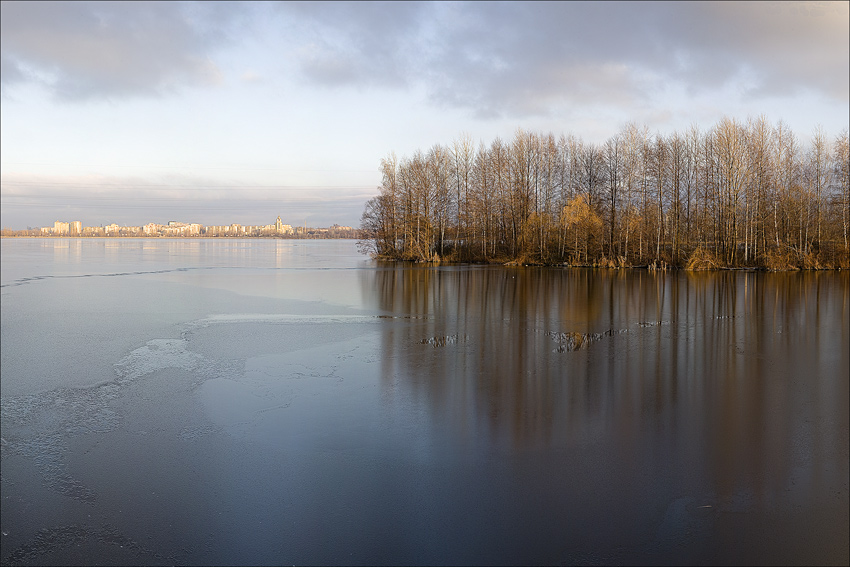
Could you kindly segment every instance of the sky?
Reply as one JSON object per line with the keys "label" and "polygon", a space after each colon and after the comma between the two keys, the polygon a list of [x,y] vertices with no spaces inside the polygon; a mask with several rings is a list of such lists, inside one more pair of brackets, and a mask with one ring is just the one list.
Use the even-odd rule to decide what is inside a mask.
{"label": "sky", "polygon": [[725,116],[740,120],[763,115],[772,123],[783,120],[805,144],[818,125],[832,138],[850,125],[850,2],[566,2],[374,2],[337,3],[259,2],[3,2],[1,15],[0,132],[0,225],[5,228],[52,226],[55,220],[81,220],[84,226],[163,224],[171,220],[205,224],[270,224],[279,214],[285,224],[313,226],[358,225],[366,201],[378,193],[380,160],[393,152],[402,157],[468,136],[476,143],[511,139],[517,130],[574,135],[587,142],[602,143],[631,121],[663,136],[696,125],[706,131]]}

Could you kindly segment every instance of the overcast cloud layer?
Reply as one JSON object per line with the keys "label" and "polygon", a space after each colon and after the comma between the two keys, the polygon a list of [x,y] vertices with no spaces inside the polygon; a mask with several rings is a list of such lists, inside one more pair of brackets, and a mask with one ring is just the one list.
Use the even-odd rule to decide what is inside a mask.
{"label": "overcast cloud layer", "polygon": [[[850,98],[850,14],[847,2],[585,3],[202,3],[2,2],[2,226],[51,225],[55,216],[77,211],[86,225],[110,221],[138,224],[174,216],[191,203],[186,221],[262,223],[288,210],[314,224],[356,224],[363,204],[378,183],[378,160],[392,150],[404,153],[436,143],[448,144],[463,132],[488,143],[496,135],[509,139],[516,128],[573,133],[591,141],[602,141],[630,119],[664,133],[695,123],[708,128],[724,114],[742,119],[764,113],[773,121],[783,119],[804,137],[819,123],[832,135],[847,127]],[[166,190],[168,197],[149,197],[150,185]]]}

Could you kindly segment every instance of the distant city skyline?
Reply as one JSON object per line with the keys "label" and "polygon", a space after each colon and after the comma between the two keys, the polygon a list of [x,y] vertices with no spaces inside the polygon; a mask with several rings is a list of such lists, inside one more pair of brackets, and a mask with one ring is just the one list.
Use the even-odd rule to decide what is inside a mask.
{"label": "distant city skyline", "polygon": [[273,223],[263,225],[255,224],[228,223],[219,225],[210,225],[172,220],[162,223],[151,222],[140,225],[121,225],[114,223],[103,225],[88,226],[77,220],[72,221],[56,220],[52,225],[20,227],[3,227],[4,235],[10,231],[18,233],[28,232],[31,236],[149,236],[287,236],[317,232],[349,233],[355,231],[356,227],[335,223],[327,227],[285,224],[279,215]]}
{"label": "distant city skyline", "polygon": [[805,146],[817,125],[832,139],[850,124],[850,11],[848,2],[489,2],[313,3],[3,2],[0,15],[2,59],[0,78],[0,227],[40,226],[48,219],[83,219],[87,225],[140,225],[152,219],[191,218],[206,225],[254,223],[270,211],[280,211],[294,225],[358,225],[366,201],[378,194],[380,160],[393,151],[401,158],[468,136],[476,143],[512,138],[517,129],[575,135],[590,143],[602,143],[631,121],[665,135],[691,127],[709,128],[725,115],[742,121],[763,114],[773,123],[783,119]]}

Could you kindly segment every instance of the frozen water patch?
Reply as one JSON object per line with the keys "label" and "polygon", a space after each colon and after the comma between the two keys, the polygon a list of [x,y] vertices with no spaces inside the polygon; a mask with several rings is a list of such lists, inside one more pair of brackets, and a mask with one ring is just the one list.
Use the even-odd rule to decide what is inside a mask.
{"label": "frozen water patch", "polygon": [[63,457],[66,450],[66,445],[63,436],[56,431],[23,441],[14,445],[13,450],[19,455],[30,458],[42,474],[45,484],[52,490],[76,500],[90,504],[94,503],[97,498],[96,492],[68,474]]}
{"label": "frozen water patch", "polygon": [[[198,354],[187,350],[183,339],[154,339],[129,353],[114,365],[116,380],[85,388],[63,388],[41,393],[0,399],[0,423],[3,433],[3,442],[0,446],[0,459],[13,454],[29,458],[39,471],[47,488],[79,501],[93,504],[98,495],[68,474],[66,460],[69,439],[74,436],[108,432],[120,427],[121,417],[110,404],[122,394],[124,387],[132,381],[149,374],[167,369],[180,369],[195,373],[199,377],[196,383],[241,371],[242,362],[225,360],[215,363]],[[192,439],[207,432],[187,432],[181,438]]]}
{"label": "frozen water patch", "polygon": [[453,335],[434,337],[420,340],[418,344],[427,344],[432,346],[435,348],[464,343],[468,340],[468,335]]}
{"label": "frozen water patch", "polygon": [[189,427],[185,428],[180,432],[179,437],[185,441],[193,441],[201,437],[214,434],[219,432],[220,428],[210,425],[200,425],[202,426]]}
{"label": "frozen water patch", "polygon": [[111,383],[94,387],[76,390],[65,389],[39,394],[1,399],[0,404],[0,417],[5,442],[0,450],[2,457],[15,454],[31,459],[41,474],[45,485],[52,490],[82,502],[93,503],[96,499],[96,493],[68,474],[64,457],[67,451],[67,440],[69,436],[110,431],[118,426],[119,416],[108,406],[108,402],[118,396],[118,385]]}
{"label": "frozen water patch", "polygon": [[664,321],[661,320],[657,321],[653,321],[641,322],[637,323],[639,327],[645,328],[652,327],[663,326],[667,326],[672,323],[669,321]]}
{"label": "frozen water patch", "polygon": [[[117,396],[117,386],[113,383],[82,389],[61,389],[50,392],[2,399],[0,405],[3,426],[32,427],[38,425],[40,429],[61,430],[67,433],[90,433],[110,430],[117,422],[117,417],[114,412],[105,407],[105,403]],[[5,429],[4,436],[11,444],[15,433]]]}
{"label": "frozen water patch", "polygon": [[604,339],[619,335],[630,334],[630,329],[610,329],[600,332],[596,332],[584,333],[580,332],[544,331],[537,329],[535,332],[544,334],[559,345],[552,352],[561,353],[578,351],[591,347],[589,346]]}
{"label": "frozen water patch", "polygon": [[193,270],[222,269],[217,267],[183,267],[169,269],[145,271],[131,271],[108,273],[75,274],[59,275],[40,275],[22,278],[5,284],[0,285],[0,288],[19,286],[43,280],[52,279],[72,279],[83,278],[106,277],[117,277],[138,275],[159,274],[179,272],[185,272]]}
{"label": "frozen water patch", "polygon": [[189,371],[195,371],[203,364],[205,359],[199,354],[187,351],[185,339],[155,339],[148,341],[145,345],[134,350],[115,364],[115,371],[119,382],[123,383],[154,372],[170,368],[174,368]]}
{"label": "frozen water patch", "polygon": [[214,315],[193,321],[185,325],[185,329],[182,334],[183,338],[190,334],[196,329],[219,325],[253,323],[289,325],[314,324],[351,324],[376,323],[382,320],[430,320],[434,317],[424,316],[400,316],[378,315],[342,314],[320,315],[278,314],[226,314]]}
{"label": "frozen water patch", "polygon": [[155,339],[148,341],[145,345],[134,350],[117,362],[114,366],[118,384],[123,384],[149,374],[168,369],[176,369],[194,373],[200,376],[195,385],[208,379],[231,376],[242,371],[243,363],[237,360],[228,360],[212,361],[201,355],[187,349],[188,341],[183,339]]}
{"label": "frozen water patch", "polygon": [[117,546],[138,559],[154,559],[158,562],[165,562],[176,565],[179,561],[177,557],[171,556],[167,557],[125,536],[115,527],[105,523],[100,529],[76,525],[59,526],[51,528],[43,528],[28,542],[15,549],[2,560],[2,565],[37,564],[42,556],[93,541],[104,544]]}
{"label": "frozen water patch", "polygon": [[553,331],[546,332],[546,335],[550,337],[553,341],[558,342],[558,346],[553,352],[563,353],[566,352],[572,352],[587,348],[593,343],[615,335],[627,333],[629,330],[617,330],[611,329],[600,333],[557,332]]}
{"label": "frozen water patch", "polygon": [[355,323],[374,322],[381,316],[363,315],[347,315],[343,314],[325,315],[270,314],[224,314],[222,315],[215,315],[194,321],[187,325],[187,331],[200,327],[205,327],[218,324],[247,323],[268,323],[291,324]]}

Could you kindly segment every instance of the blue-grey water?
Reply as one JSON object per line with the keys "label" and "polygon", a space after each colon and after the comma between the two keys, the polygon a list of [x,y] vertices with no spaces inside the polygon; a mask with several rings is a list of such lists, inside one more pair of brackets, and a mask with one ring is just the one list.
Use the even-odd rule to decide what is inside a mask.
{"label": "blue-grey water", "polygon": [[107,239],[2,239],[0,294],[2,298],[2,447],[0,560],[4,565],[67,564],[848,564],[848,525],[848,383],[850,379],[850,275],[846,271],[775,274],[747,272],[693,273],[485,266],[432,266],[377,263],[357,253],[354,241]]}

